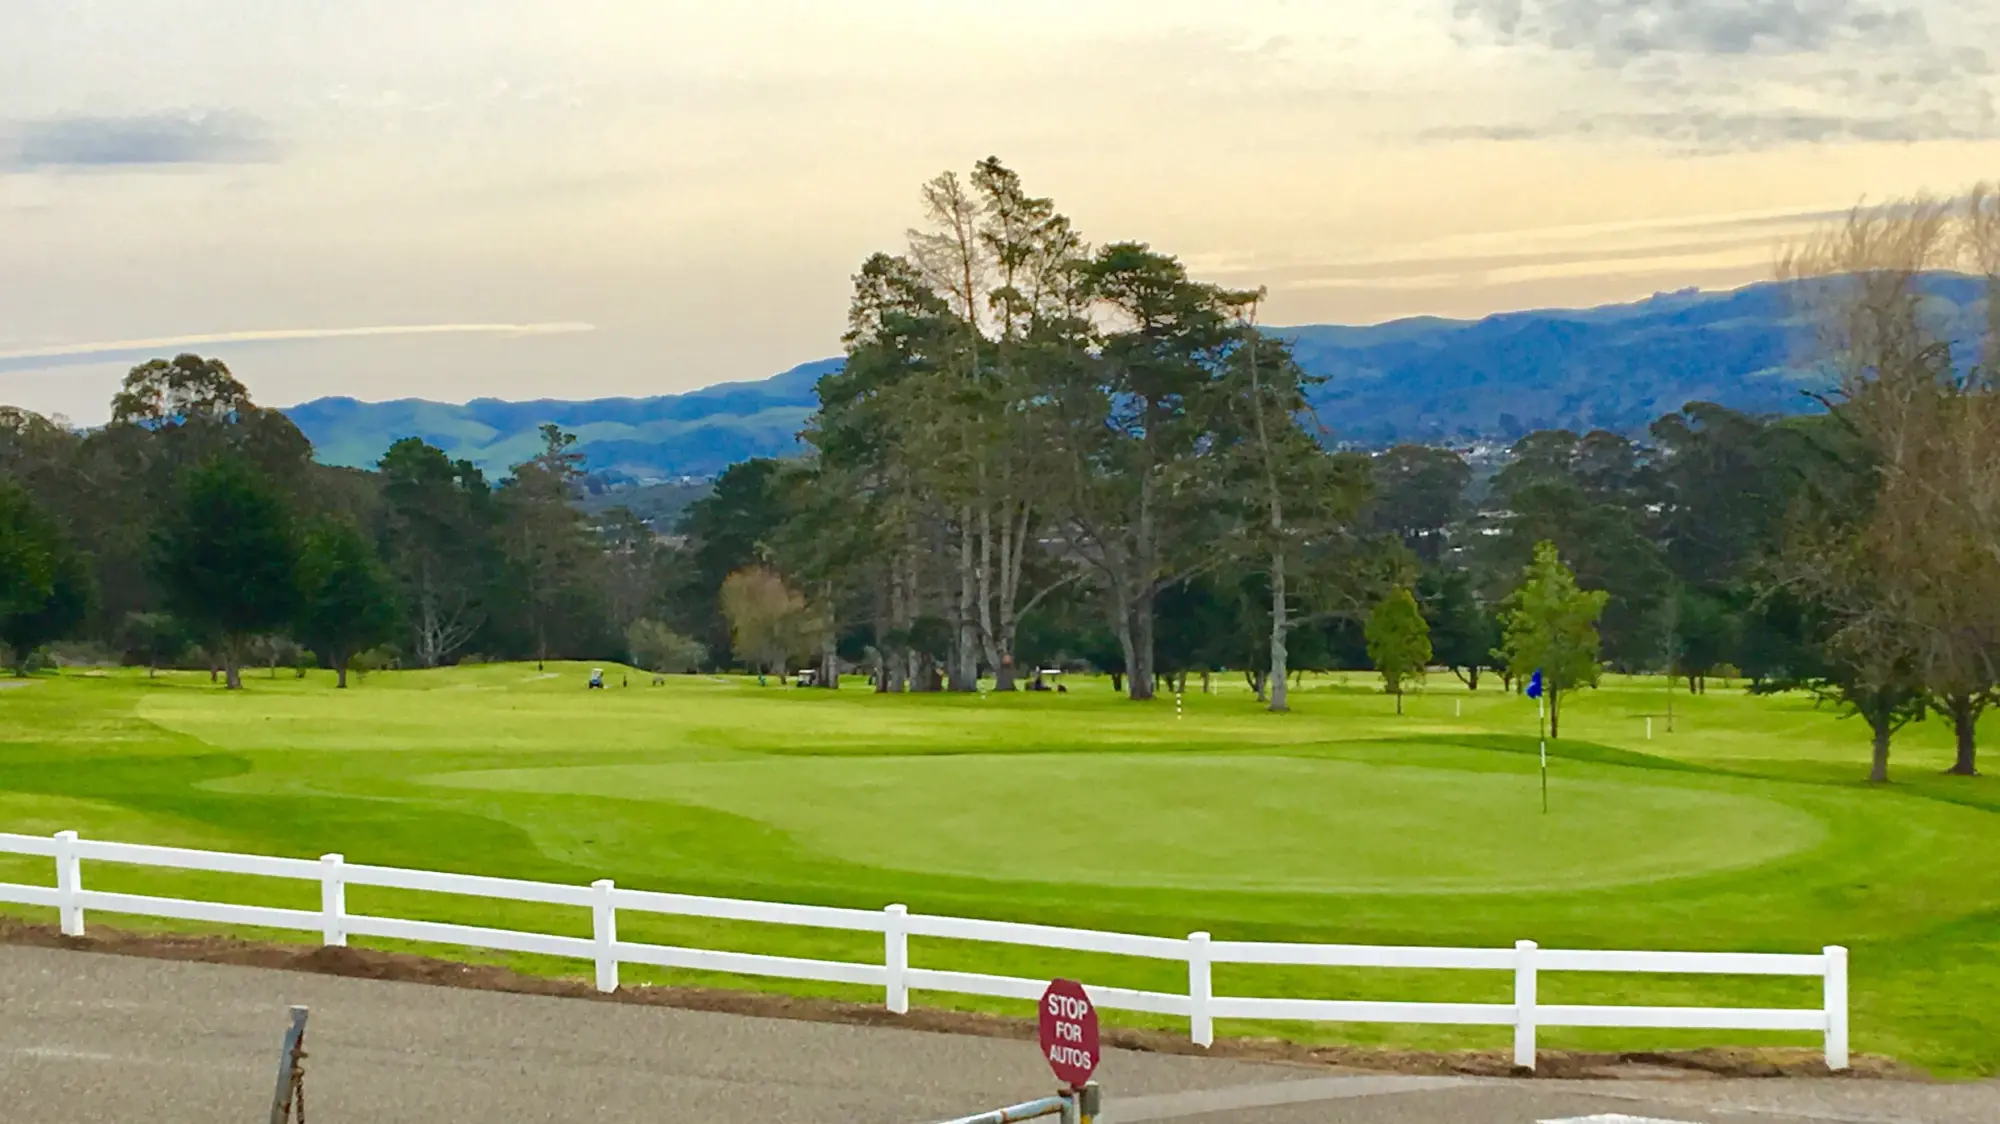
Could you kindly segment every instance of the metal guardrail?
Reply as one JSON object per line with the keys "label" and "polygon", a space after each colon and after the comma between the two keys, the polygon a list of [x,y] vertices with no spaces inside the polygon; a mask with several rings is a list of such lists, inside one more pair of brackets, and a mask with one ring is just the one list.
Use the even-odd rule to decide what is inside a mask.
{"label": "metal guardrail", "polygon": [[1101,1113],[1101,1091],[1093,1081],[1081,1089],[1062,1092],[1056,1095],[943,1122],[940,1124],[1011,1124],[1015,1122],[1054,1116],[1059,1117],[1062,1124],[1091,1124]]}

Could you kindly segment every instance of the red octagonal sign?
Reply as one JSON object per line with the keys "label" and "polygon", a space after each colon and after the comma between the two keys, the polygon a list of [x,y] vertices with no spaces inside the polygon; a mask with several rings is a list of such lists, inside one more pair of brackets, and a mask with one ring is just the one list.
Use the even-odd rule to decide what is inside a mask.
{"label": "red octagonal sign", "polygon": [[1100,1061],[1099,1027],[1097,1015],[1083,987],[1075,981],[1060,979],[1051,982],[1041,1000],[1039,1019],[1039,1043],[1056,1078],[1073,1087],[1080,1087],[1088,1081]]}

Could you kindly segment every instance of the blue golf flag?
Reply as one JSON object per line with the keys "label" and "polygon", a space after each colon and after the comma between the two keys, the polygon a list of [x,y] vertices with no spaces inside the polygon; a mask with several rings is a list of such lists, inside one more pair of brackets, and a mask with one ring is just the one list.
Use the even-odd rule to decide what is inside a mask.
{"label": "blue golf flag", "polygon": [[1538,699],[1543,696],[1543,678],[1542,671],[1537,669],[1533,674],[1526,689],[1526,697]]}

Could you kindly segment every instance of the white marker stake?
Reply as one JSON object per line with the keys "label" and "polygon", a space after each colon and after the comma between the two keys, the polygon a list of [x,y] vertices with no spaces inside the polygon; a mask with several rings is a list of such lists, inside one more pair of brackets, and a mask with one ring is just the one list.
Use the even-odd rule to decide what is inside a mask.
{"label": "white marker stake", "polygon": [[1454,702],[1454,717],[1462,717],[1462,701],[1455,699]]}
{"label": "white marker stake", "polygon": [[1651,740],[1653,736],[1653,728],[1652,719],[1650,716],[1646,718],[1646,739]]}
{"label": "white marker stake", "polygon": [[1548,812],[1547,770],[1546,739],[1540,742],[1540,766],[1543,813]]}

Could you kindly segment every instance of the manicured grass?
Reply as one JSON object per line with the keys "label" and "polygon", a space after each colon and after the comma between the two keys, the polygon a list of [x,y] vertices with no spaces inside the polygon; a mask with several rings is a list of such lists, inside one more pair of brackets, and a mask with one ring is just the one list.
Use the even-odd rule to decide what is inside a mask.
{"label": "manicured grass", "polygon": [[[608,674],[609,690],[584,691],[585,665],[381,673],[343,693],[325,676],[263,678],[232,696],[200,674],[71,674],[0,692],[0,830],[42,834],[70,827],[99,838],[305,856],[340,850],[350,861],[873,908],[900,901],[917,910],[1184,936],[1438,944],[1809,951],[1837,942],[1853,949],[1854,1047],[1949,1073],[2000,1073],[2000,783],[1938,775],[1950,760],[1947,730],[1928,722],[1899,737],[1890,788],[1863,786],[1866,730],[1795,699],[1753,699],[1717,684],[1706,697],[1669,696],[1661,680],[1616,680],[1572,700],[1550,766],[1550,813],[1541,813],[1533,703],[1437,678],[1398,715],[1366,674],[1309,678],[1289,716],[1263,714],[1239,678],[1219,679],[1217,694],[1131,705],[1100,682],[1073,683],[1069,694],[879,697],[864,690],[802,691],[739,679]],[[1219,992],[1507,1001],[1509,981],[1500,974],[1219,968]],[[1817,981],[1547,975],[1545,1001],[1816,1005]],[[1100,957],[925,940],[912,953],[918,964],[1179,989],[1183,969]],[[821,956],[879,958],[879,937],[629,916],[620,930],[633,938]],[[583,911],[355,889],[351,909],[584,934]],[[89,864],[92,886],[313,907],[313,887]],[[1504,1044],[1504,1029],[1223,1026],[1222,1031],[1430,1047]],[[1719,1032],[1548,1031],[1549,1046],[1647,1046],[1810,1041],[1810,1037]],[[0,879],[48,884],[47,860],[6,857]],[[867,998],[866,992],[769,980],[732,983]],[[486,956],[535,970],[583,974],[578,963]],[[1011,1011],[1014,1005],[927,994],[918,1000]],[[627,968],[628,980],[715,981]]]}
{"label": "manicured grass", "polygon": [[[1782,803],[1676,779],[1651,785],[1595,764],[1567,771],[1563,802],[1589,808],[1589,815],[1540,816],[1533,776],[1479,772],[1464,750],[1429,755],[1422,765],[1386,764],[1329,756],[1125,754],[781,759],[474,771],[420,779],[485,790],[554,793],[694,806],[755,821],[819,855],[900,872],[1032,882],[1079,882],[1101,887],[1296,893],[1495,893],[1611,886],[1762,864],[1815,846],[1826,834],[1820,820]],[[1394,743],[1366,742],[1351,747],[1379,761],[1396,761]],[[1483,846],[1459,846],[1436,838],[1448,824],[1449,840],[1484,840]]]}

